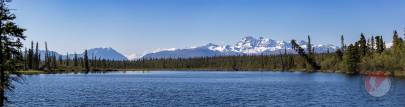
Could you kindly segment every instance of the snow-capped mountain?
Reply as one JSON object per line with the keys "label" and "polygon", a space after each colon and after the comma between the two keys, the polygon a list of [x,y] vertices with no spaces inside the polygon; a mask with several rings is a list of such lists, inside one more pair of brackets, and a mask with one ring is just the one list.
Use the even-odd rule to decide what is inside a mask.
{"label": "snow-capped mountain", "polygon": [[[210,56],[233,55],[256,54],[279,54],[280,52],[284,52],[284,49],[291,53],[295,53],[290,42],[288,41],[279,41],[266,38],[262,37],[256,38],[249,36],[244,38],[240,41],[236,42],[236,44],[232,45],[218,45],[211,43],[201,46],[192,48],[182,49],[174,49],[159,51],[147,54],[142,57],[145,58],[180,58],[197,57]],[[327,52],[328,50],[332,52],[336,50],[339,47],[329,44],[313,44],[314,49],[315,47],[315,52],[320,53]],[[298,43],[302,48],[306,49],[307,41],[299,41]]]}

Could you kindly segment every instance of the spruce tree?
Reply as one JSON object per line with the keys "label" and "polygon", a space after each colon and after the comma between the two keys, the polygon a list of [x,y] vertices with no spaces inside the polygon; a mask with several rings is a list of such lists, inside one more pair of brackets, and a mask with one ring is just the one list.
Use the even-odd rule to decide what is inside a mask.
{"label": "spruce tree", "polygon": [[312,48],[311,39],[309,35],[308,34],[307,39],[308,43],[307,41],[307,47],[306,48],[309,55],[313,54],[312,53]]}
{"label": "spruce tree", "polygon": [[344,54],[343,59],[344,69],[346,73],[352,74],[357,73],[358,68],[358,64],[360,60],[359,55],[357,43],[355,45],[351,44],[348,47]]}
{"label": "spruce tree", "polygon": [[36,42],[36,46],[34,56],[34,69],[38,70],[39,68],[39,64],[40,66],[39,62],[40,64],[40,56],[38,42]]}
{"label": "spruce tree", "polygon": [[34,61],[34,54],[33,49],[34,51],[33,45],[33,41],[31,41],[31,48],[29,49],[28,56],[28,60],[27,58],[28,62],[29,69],[33,69],[34,63],[33,65]]}
{"label": "spruce tree", "polygon": [[346,47],[344,41],[344,37],[345,36],[341,35],[341,51],[344,51]]}
{"label": "spruce tree", "polygon": [[87,72],[90,71],[89,64],[88,54],[87,50],[85,50],[84,55],[83,61],[85,69]]}
{"label": "spruce tree", "polygon": [[380,43],[381,52],[383,52],[385,50],[386,46],[385,41],[384,41],[382,36],[380,36],[380,41],[381,45]]}
{"label": "spruce tree", "polygon": [[367,50],[368,52],[367,42],[363,33],[361,33],[361,36],[359,41],[358,42],[360,55],[363,56],[364,56],[368,53]]}
{"label": "spruce tree", "polygon": [[385,48],[385,44],[383,40],[382,36],[376,36],[375,38],[376,46],[376,50],[374,50],[378,53],[382,53],[383,52]]}
{"label": "spruce tree", "polygon": [[24,53],[24,70],[27,70],[28,68],[28,52],[27,48],[25,48]]}
{"label": "spruce tree", "polygon": [[[9,90],[13,89],[12,81],[18,80],[19,76],[19,75],[16,71],[20,66],[17,65],[22,61],[15,57],[21,55],[21,53],[17,50],[20,50],[23,45],[20,40],[25,38],[24,34],[22,33],[26,30],[24,29],[23,29],[18,26],[13,22],[16,17],[13,13],[10,12],[10,10],[7,4],[11,1],[9,0],[0,0],[0,106],[4,106],[5,102],[6,100],[7,102],[6,92]],[[12,76],[12,75],[16,75],[17,76]]]}
{"label": "spruce tree", "polygon": [[311,67],[310,70],[316,70],[320,69],[320,67],[315,61],[315,60],[310,53],[306,54],[304,49],[300,47],[301,46],[297,44],[295,40],[291,40],[291,42],[289,43],[291,43],[293,48],[298,54],[304,58],[305,58],[306,61],[310,66]]}
{"label": "spruce tree", "polygon": [[76,53],[74,55],[74,59],[73,60],[74,66],[78,66],[79,61],[78,63],[78,57]]}
{"label": "spruce tree", "polygon": [[56,53],[51,53],[53,54],[52,57],[52,69],[56,69],[57,67],[57,62]]}
{"label": "spruce tree", "polygon": [[69,53],[67,51],[66,58],[65,62],[66,61],[65,63],[67,67],[71,65],[69,65],[70,58],[69,57]]}
{"label": "spruce tree", "polygon": [[49,57],[49,53],[47,45],[47,42],[45,42],[45,60],[44,58],[45,63],[45,67],[49,69],[50,68],[49,64],[50,65],[49,63],[50,61]]}
{"label": "spruce tree", "polygon": [[403,45],[403,41],[402,38],[400,38],[396,30],[394,31],[393,40],[393,44],[392,49],[394,49],[394,51],[398,52],[401,48],[402,50]]}

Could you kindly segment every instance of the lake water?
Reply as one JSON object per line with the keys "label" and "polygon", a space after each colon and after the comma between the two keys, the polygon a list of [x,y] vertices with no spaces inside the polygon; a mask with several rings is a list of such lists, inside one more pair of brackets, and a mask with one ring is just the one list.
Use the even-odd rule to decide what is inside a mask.
{"label": "lake water", "polygon": [[9,99],[12,103],[10,106],[174,106],[172,107],[184,106],[188,107],[195,106],[279,106],[401,106],[405,106],[405,80],[396,78],[389,81],[389,92],[380,97],[375,97],[367,93],[364,84],[365,79],[361,76],[351,76],[335,73],[313,73],[291,72],[200,72],[193,71],[189,72],[157,71],[149,72],[137,72],[120,72],[100,73],[78,74],[52,74],[30,75],[24,76],[24,83],[16,85],[14,92],[8,93]]}

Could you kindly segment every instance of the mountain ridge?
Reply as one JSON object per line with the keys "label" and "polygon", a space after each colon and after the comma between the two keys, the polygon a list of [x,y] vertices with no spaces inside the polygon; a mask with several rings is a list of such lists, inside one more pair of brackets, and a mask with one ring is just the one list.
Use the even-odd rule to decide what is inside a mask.
{"label": "mountain ridge", "polygon": [[[213,43],[209,43],[205,45],[200,46],[191,48],[176,49],[164,50],[146,54],[141,58],[187,58],[194,57],[215,56],[239,55],[246,55],[275,54],[279,54],[279,52],[286,50],[290,53],[295,53],[290,42],[286,41],[275,40],[263,37],[255,38],[251,36],[248,36],[243,38],[239,41],[232,45],[218,45]],[[323,53],[328,51],[332,52],[339,48],[335,45],[329,44],[311,44],[317,53]],[[302,48],[306,49],[306,41],[301,40],[297,42]]]}

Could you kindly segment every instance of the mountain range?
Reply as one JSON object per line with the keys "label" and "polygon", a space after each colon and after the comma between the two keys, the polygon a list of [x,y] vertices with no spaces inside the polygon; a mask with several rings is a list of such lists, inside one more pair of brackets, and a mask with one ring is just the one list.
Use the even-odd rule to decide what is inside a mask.
{"label": "mountain range", "polygon": [[[100,59],[120,60],[127,60],[129,59],[122,54],[118,52],[112,48],[91,48],[93,49],[88,49],[88,57],[91,59],[95,58]],[[61,55],[63,59],[66,59],[67,57],[66,53],[65,55],[52,51],[47,52],[51,55],[55,54],[55,55],[58,59]],[[41,59],[45,59],[45,56],[44,56],[46,52],[44,50],[40,50]],[[84,52],[76,54],[78,57],[82,57],[84,56]],[[76,55],[74,54],[68,54],[70,60],[71,59]]]}
{"label": "mountain range", "polygon": [[[289,53],[296,53],[292,48],[292,44],[288,41],[283,41],[270,39],[262,37],[256,38],[249,36],[243,38],[239,41],[231,45],[219,45],[211,43],[204,45],[196,47],[188,48],[176,49],[174,48],[161,50],[145,54],[141,57],[138,57],[135,59],[142,58],[148,59],[153,58],[184,58],[212,56],[219,56],[242,55],[267,55],[284,53],[285,49]],[[112,48],[93,48],[88,50],[88,54],[89,58],[95,58],[115,60],[134,60],[128,58],[122,54]],[[311,44],[317,53],[324,53],[329,51],[332,52],[339,48],[337,46],[330,44]],[[297,42],[302,48],[306,49],[307,42],[302,40]],[[64,60],[66,56],[50,50],[49,54],[55,54],[57,58],[61,55]],[[41,50],[41,58],[44,59],[45,51]],[[83,57],[84,52],[76,54],[79,57]],[[69,54],[69,58],[73,58],[75,54]]]}
{"label": "mountain range", "polygon": [[[194,57],[213,56],[217,56],[238,55],[259,55],[263,54],[267,55],[274,54],[278,54],[286,50],[290,53],[295,53],[290,42],[288,41],[280,41],[266,38],[262,37],[256,38],[249,36],[243,38],[239,41],[232,45],[219,45],[211,43],[202,46],[190,48],[180,49],[170,49],[149,53],[143,56],[142,58],[185,58]],[[317,53],[323,53],[328,51],[332,52],[336,50],[338,47],[334,45],[330,44],[311,44]],[[306,49],[306,41],[301,40],[297,42],[302,48]]]}

